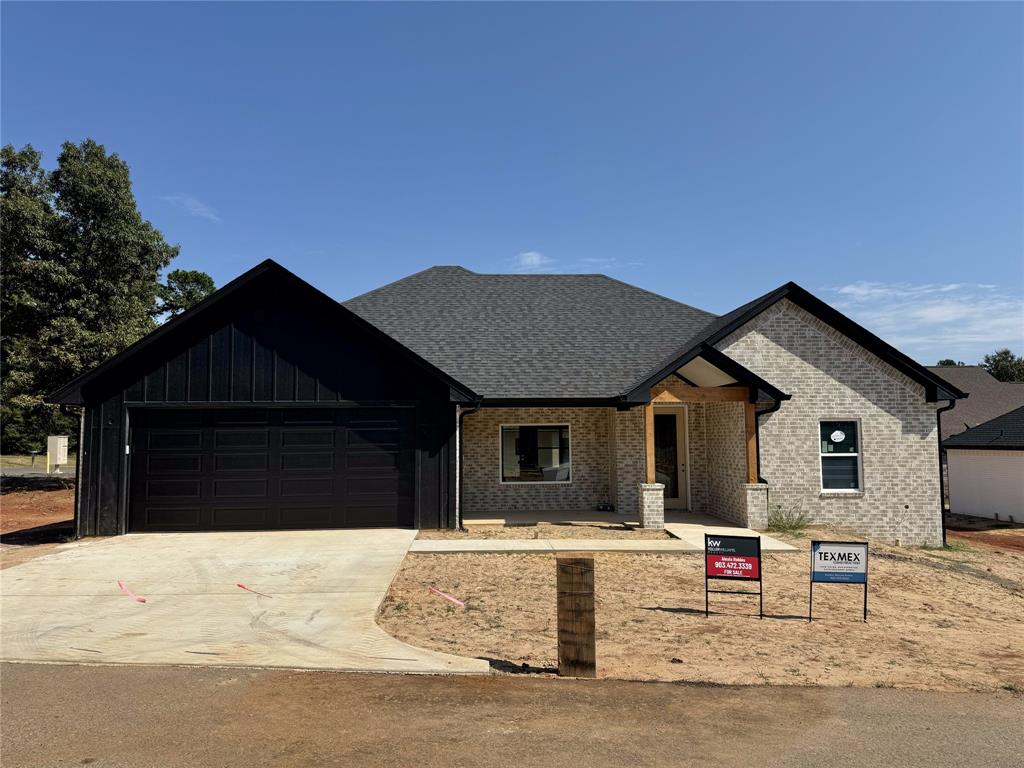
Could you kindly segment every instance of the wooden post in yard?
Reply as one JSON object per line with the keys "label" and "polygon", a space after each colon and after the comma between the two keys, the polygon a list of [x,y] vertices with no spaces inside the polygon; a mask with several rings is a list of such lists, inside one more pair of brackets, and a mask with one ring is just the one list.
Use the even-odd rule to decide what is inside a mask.
{"label": "wooden post in yard", "polygon": [[596,678],[596,655],[594,589],[594,558],[572,554],[556,556],[557,587],[558,675],[588,678]]}

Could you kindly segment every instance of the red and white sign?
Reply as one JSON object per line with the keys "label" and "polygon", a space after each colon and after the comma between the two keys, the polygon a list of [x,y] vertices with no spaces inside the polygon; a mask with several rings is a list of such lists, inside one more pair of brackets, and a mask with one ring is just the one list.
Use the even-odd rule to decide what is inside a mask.
{"label": "red and white sign", "polygon": [[726,555],[710,554],[706,556],[707,566],[707,576],[711,578],[743,578],[756,580],[760,578],[760,559],[756,556]]}

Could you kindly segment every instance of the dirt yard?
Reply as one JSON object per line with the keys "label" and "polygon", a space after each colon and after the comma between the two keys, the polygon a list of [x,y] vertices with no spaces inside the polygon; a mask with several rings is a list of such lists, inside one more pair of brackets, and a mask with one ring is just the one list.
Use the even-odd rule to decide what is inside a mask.
{"label": "dirt yard", "polygon": [[5,488],[0,495],[0,568],[6,568],[54,551],[57,544],[68,539],[73,532],[74,502],[74,488],[57,487],[46,490],[12,489]]}
{"label": "dirt yard", "polygon": [[511,526],[489,525],[471,525],[468,531],[446,530],[421,530],[416,538],[423,539],[630,539],[634,540],[667,539],[674,538],[663,530],[643,529],[612,523],[563,523],[540,523],[536,525],[515,525]]}
{"label": "dirt yard", "polygon": [[[997,547],[982,540],[940,551],[872,545],[870,566],[869,623],[861,623],[862,591],[850,585],[815,586],[815,621],[807,623],[809,540],[815,532],[801,538],[783,537],[800,548],[799,554],[767,554],[764,561],[765,620],[757,619],[757,598],[711,595],[712,616],[705,619],[702,555],[643,555],[600,553],[595,556],[599,676],[605,677],[739,684],[778,684],[913,688],[951,690],[1024,690],[1024,552],[1014,546],[1024,535],[1019,528]],[[555,563],[551,554],[408,555],[377,617],[386,631],[412,644],[467,656],[489,658],[499,670],[551,674],[556,666]],[[428,592],[431,585],[466,602],[465,610]]]}

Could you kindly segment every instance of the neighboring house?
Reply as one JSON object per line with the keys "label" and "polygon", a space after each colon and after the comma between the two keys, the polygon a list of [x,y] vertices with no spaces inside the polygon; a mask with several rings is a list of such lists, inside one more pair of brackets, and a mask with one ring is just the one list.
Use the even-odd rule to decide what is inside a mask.
{"label": "neighboring house", "polygon": [[581,517],[602,504],[655,524],[665,508],[707,513],[762,529],[772,507],[800,510],[816,522],[837,524],[903,543],[938,544],[942,540],[936,409],[964,397],[962,392],[791,282],[721,317],[600,275],[483,275],[458,267],[434,267],[340,304],[269,260],[251,270],[123,352],[55,393],[56,402],[84,406],[76,515],[78,536],[150,531],[370,526],[459,527],[464,519],[510,512],[556,511]]}
{"label": "neighboring house", "polygon": [[947,457],[949,480],[950,512],[1024,523],[1024,406],[1018,408],[951,437],[943,442]]}
{"label": "neighboring house", "polygon": [[1001,382],[981,366],[930,366],[929,370],[969,395],[969,399],[959,403],[956,408],[941,414],[941,439],[945,440],[950,437],[1024,405],[1024,382]]}

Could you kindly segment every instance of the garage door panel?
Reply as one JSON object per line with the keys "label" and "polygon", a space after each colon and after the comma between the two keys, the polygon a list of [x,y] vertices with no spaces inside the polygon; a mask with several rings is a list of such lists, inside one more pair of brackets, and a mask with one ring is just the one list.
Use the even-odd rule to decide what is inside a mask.
{"label": "garage door panel", "polygon": [[202,454],[184,454],[180,455],[168,454],[152,454],[147,457],[147,471],[149,475],[186,474],[201,474],[203,469]]}
{"label": "garage door panel", "polygon": [[269,446],[269,430],[247,430],[234,429],[230,430],[214,430],[214,446],[218,448],[265,448]]}
{"label": "garage door panel", "polygon": [[221,529],[226,528],[249,529],[256,527],[272,527],[275,521],[271,516],[271,512],[267,507],[255,506],[214,506],[212,510],[211,527]]}
{"label": "garage door panel", "polygon": [[264,478],[259,479],[231,480],[213,480],[213,496],[217,499],[244,497],[266,497],[268,490],[268,481]]}
{"label": "garage door panel", "polygon": [[245,409],[148,409],[132,412],[132,466],[129,523],[130,530],[158,530],[253,529],[412,525],[415,488],[412,409],[390,408]]}
{"label": "garage door panel", "polygon": [[155,480],[146,483],[146,499],[153,500],[195,499],[201,497],[201,480]]}
{"label": "garage door panel", "polygon": [[281,527],[312,528],[325,527],[334,527],[332,517],[335,508],[329,505],[313,506],[315,505],[292,506],[282,505],[280,509],[279,523]]}
{"label": "garage door panel", "polygon": [[335,485],[333,478],[290,478],[280,480],[280,494],[281,498],[305,496],[333,496]]}
{"label": "garage door panel", "polygon": [[335,443],[335,433],[333,429],[300,429],[286,428],[281,431],[281,447],[286,448],[311,447],[333,447]]}
{"label": "garage door panel", "polygon": [[159,451],[164,450],[173,451],[185,449],[198,449],[202,447],[202,431],[184,429],[177,431],[162,430],[150,432],[147,437],[147,448],[151,451]]}
{"label": "garage door panel", "polygon": [[220,453],[214,454],[214,472],[219,473],[248,472],[265,472],[268,468],[268,455],[262,451],[258,453],[232,453],[228,454]]}
{"label": "garage door panel", "polygon": [[161,528],[186,530],[195,529],[200,526],[201,508],[197,506],[193,507],[176,506],[172,507],[147,506],[142,509],[142,518],[146,528],[155,529]]}

